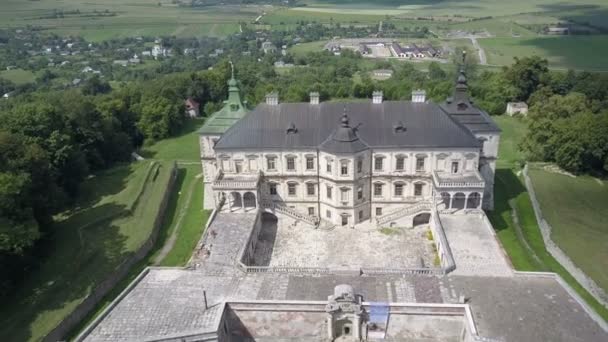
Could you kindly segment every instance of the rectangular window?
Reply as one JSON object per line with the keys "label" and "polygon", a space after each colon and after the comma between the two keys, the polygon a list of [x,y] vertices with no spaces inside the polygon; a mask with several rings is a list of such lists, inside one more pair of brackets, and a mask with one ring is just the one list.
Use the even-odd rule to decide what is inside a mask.
{"label": "rectangular window", "polygon": [[310,216],[314,216],[315,214],[315,208],[313,207],[308,207],[308,215]]}
{"label": "rectangular window", "polygon": [[357,197],[358,200],[361,200],[363,197],[363,190],[362,188],[358,188]]}
{"label": "rectangular window", "polygon": [[394,187],[394,194],[396,197],[400,197],[403,196],[403,184],[395,184]]}
{"label": "rectangular window", "polygon": [[270,170],[276,170],[276,158],[274,157],[267,157],[267,169]]}
{"label": "rectangular window", "polygon": [[315,184],[313,183],[307,183],[307,195],[310,196],[314,196],[315,194]]}
{"label": "rectangular window", "polygon": [[242,173],[242,167],[243,169],[242,161],[235,161],[235,173],[239,174]]}
{"label": "rectangular window", "polygon": [[397,157],[396,160],[396,170],[401,171],[405,170],[404,169],[404,157]]}
{"label": "rectangular window", "polygon": [[381,216],[382,214],[382,208],[378,207],[377,207],[375,211],[376,212],[376,216]]}
{"label": "rectangular window", "polygon": [[306,160],[306,169],[309,170],[314,170],[314,158],[312,157],[307,157]]}
{"label": "rectangular window", "polygon": [[290,171],[295,171],[295,158],[293,157],[288,157],[287,160],[287,170]]}
{"label": "rectangular window", "polygon": [[326,191],[327,199],[332,199],[332,192],[333,188],[332,187],[328,185],[327,187],[326,185]]}
{"label": "rectangular window", "polygon": [[328,160],[327,159],[326,170],[327,173],[331,173],[332,171],[332,164],[331,166],[332,161]]}
{"label": "rectangular window", "polygon": [[358,159],[357,162],[357,173],[361,173],[362,171],[363,164],[363,160],[362,159]]}
{"label": "rectangular window", "polygon": [[343,176],[348,175],[348,164],[346,163],[342,163],[341,166],[341,175]]}
{"label": "rectangular window", "polygon": [[363,219],[363,212],[361,209],[358,213],[358,217],[359,221],[362,221]]}
{"label": "rectangular window", "polygon": [[451,171],[451,172],[455,174],[456,173],[458,173],[459,169],[459,163],[457,162],[452,162]]}
{"label": "rectangular window", "polygon": [[288,186],[288,195],[291,196],[296,196],[296,184],[294,183],[289,183]]}
{"label": "rectangular window", "polygon": [[415,184],[414,195],[417,196],[422,196],[423,192],[423,190],[424,184]]}
{"label": "rectangular window", "polygon": [[344,215],[342,215],[341,220],[341,225],[344,226],[348,225],[348,216]]}
{"label": "rectangular window", "polygon": [[417,157],[416,162],[416,171],[424,171],[425,169],[425,157]]}
{"label": "rectangular window", "polygon": [[269,186],[269,191],[270,195],[277,195],[277,184],[273,183],[270,183]]}
{"label": "rectangular window", "polygon": [[374,184],[374,196],[382,196],[382,184],[376,183],[378,184]]}
{"label": "rectangular window", "polygon": [[250,172],[254,172],[257,171],[257,160],[253,158],[252,158],[248,160],[249,166],[249,170]]}
{"label": "rectangular window", "polygon": [[383,158],[381,157],[376,157],[374,161],[374,169],[377,171],[381,171],[383,168]]}
{"label": "rectangular window", "polygon": [[331,218],[331,211],[330,210],[326,210],[326,216],[327,218]]}
{"label": "rectangular window", "polygon": [[341,201],[344,202],[348,201],[349,199],[348,192],[350,191],[347,189],[341,189]]}

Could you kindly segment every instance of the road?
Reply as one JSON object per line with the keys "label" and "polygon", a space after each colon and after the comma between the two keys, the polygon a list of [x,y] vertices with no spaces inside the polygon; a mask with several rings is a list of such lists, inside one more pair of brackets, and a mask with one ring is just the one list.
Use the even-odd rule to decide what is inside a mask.
{"label": "road", "polygon": [[482,65],[487,65],[487,60],[486,55],[484,50],[479,44],[476,37],[469,37],[474,47],[478,52],[479,58],[479,63]]}

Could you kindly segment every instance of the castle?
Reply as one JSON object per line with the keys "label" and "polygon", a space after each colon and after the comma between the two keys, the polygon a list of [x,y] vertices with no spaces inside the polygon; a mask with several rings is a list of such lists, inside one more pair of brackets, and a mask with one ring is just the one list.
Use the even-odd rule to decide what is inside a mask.
{"label": "castle", "polygon": [[200,131],[200,144],[205,186],[205,209],[213,209],[226,203],[229,211],[246,212],[261,207],[280,208],[307,222],[349,226],[369,220],[387,224],[397,213],[410,212],[415,207],[437,205],[444,211],[493,208],[494,175],[500,137],[500,130],[487,113],[475,106],[469,97],[466,75],[461,70],[451,97],[439,104],[427,101],[424,90],[413,92],[411,101],[384,101],[382,92],[375,92],[370,102],[321,102],[319,94],[312,92],[308,103],[280,103],[277,92],[267,94],[266,101],[248,113],[242,102],[234,75],[229,82],[229,97],[221,111],[213,114]]}

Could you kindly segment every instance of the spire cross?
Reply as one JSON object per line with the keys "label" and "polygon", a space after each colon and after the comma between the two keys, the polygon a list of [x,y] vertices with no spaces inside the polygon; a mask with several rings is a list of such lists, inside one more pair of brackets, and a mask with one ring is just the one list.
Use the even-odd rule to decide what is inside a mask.
{"label": "spire cross", "polygon": [[231,76],[233,80],[234,78],[234,65],[232,61],[230,59],[229,62],[231,66]]}

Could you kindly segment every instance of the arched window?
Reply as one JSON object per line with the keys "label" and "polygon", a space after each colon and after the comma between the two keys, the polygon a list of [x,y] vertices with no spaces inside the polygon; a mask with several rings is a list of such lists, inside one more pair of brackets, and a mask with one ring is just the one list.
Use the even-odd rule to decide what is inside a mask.
{"label": "arched window", "polygon": [[452,202],[452,209],[464,209],[466,197],[464,193],[460,192],[454,195]]}
{"label": "arched window", "polygon": [[478,192],[474,192],[470,194],[469,195],[467,199],[467,203],[466,207],[469,209],[474,209],[479,208],[481,201],[481,196]]}

